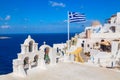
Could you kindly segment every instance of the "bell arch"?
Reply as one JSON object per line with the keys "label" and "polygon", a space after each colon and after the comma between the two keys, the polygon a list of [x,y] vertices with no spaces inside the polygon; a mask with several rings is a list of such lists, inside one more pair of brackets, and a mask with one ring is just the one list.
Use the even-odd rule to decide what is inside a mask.
{"label": "bell arch", "polygon": [[33,50],[33,41],[30,41],[29,44],[29,52],[32,52]]}
{"label": "bell arch", "polygon": [[49,54],[50,48],[48,47],[47,46],[44,50],[45,53],[44,56],[45,63],[48,64],[50,63],[50,59]]}
{"label": "bell arch", "polygon": [[29,64],[29,57],[25,57],[23,63],[24,63],[24,67]]}
{"label": "bell arch", "polygon": [[33,59],[33,61],[31,65],[32,68],[36,67],[38,64],[38,60],[39,56],[37,55],[35,55]]}
{"label": "bell arch", "polygon": [[27,74],[27,70],[29,69],[29,57],[25,57],[23,61],[23,67],[26,74]]}
{"label": "bell arch", "polygon": [[36,62],[37,64],[39,56],[37,55],[34,56],[34,61],[32,62]]}

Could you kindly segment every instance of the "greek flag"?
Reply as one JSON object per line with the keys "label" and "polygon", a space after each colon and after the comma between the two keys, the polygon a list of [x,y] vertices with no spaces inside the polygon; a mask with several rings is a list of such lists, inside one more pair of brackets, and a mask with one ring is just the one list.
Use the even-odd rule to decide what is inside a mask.
{"label": "greek flag", "polygon": [[68,16],[69,14],[69,21],[70,23],[77,22],[81,22],[86,21],[86,18],[84,14],[80,14],[79,12],[69,12]]}

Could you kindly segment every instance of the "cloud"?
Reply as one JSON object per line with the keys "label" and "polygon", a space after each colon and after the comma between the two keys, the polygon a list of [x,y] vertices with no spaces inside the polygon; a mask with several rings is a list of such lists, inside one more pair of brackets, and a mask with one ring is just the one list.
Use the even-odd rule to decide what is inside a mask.
{"label": "cloud", "polygon": [[10,28],[10,25],[2,25],[1,27],[2,29],[6,29]]}
{"label": "cloud", "polygon": [[10,20],[11,18],[10,14],[9,16],[8,14],[5,18],[5,20]]}
{"label": "cloud", "polygon": [[64,7],[67,6],[63,3],[61,2],[57,3],[59,2],[49,1],[50,5],[53,7]]}
{"label": "cloud", "polygon": [[69,21],[67,20],[62,21],[65,23],[66,23]]}

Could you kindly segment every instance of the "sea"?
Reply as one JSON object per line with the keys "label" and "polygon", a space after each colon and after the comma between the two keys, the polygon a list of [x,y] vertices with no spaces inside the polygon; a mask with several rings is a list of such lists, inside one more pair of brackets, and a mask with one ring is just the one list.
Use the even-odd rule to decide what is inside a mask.
{"label": "sea", "polygon": [[[42,34],[42,33],[40,34],[0,34],[0,38],[1,36],[0,41],[0,75],[11,73],[13,70],[12,65],[13,67],[12,60],[17,58],[17,54],[21,52],[21,44],[23,44],[25,39],[29,36],[27,35],[31,35],[31,38],[35,40],[35,42],[39,44],[38,46],[39,48],[42,44],[43,45],[44,40],[46,43],[47,44],[51,46],[52,48],[53,44],[60,43],[65,43],[67,40],[67,33],[58,33],[54,34],[56,33],[52,33],[46,34],[48,33]],[[74,33],[70,33],[70,38],[74,36],[76,34]]]}

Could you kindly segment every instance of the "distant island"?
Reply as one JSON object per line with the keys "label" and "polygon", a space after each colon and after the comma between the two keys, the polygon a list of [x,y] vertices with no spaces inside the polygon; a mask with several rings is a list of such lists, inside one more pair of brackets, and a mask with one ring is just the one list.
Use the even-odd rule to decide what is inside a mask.
{"label": "distant island", "polygon": [[1,39],[8,39],[12,37],[7,37],[3,36],[1,37],[0,38]]}

